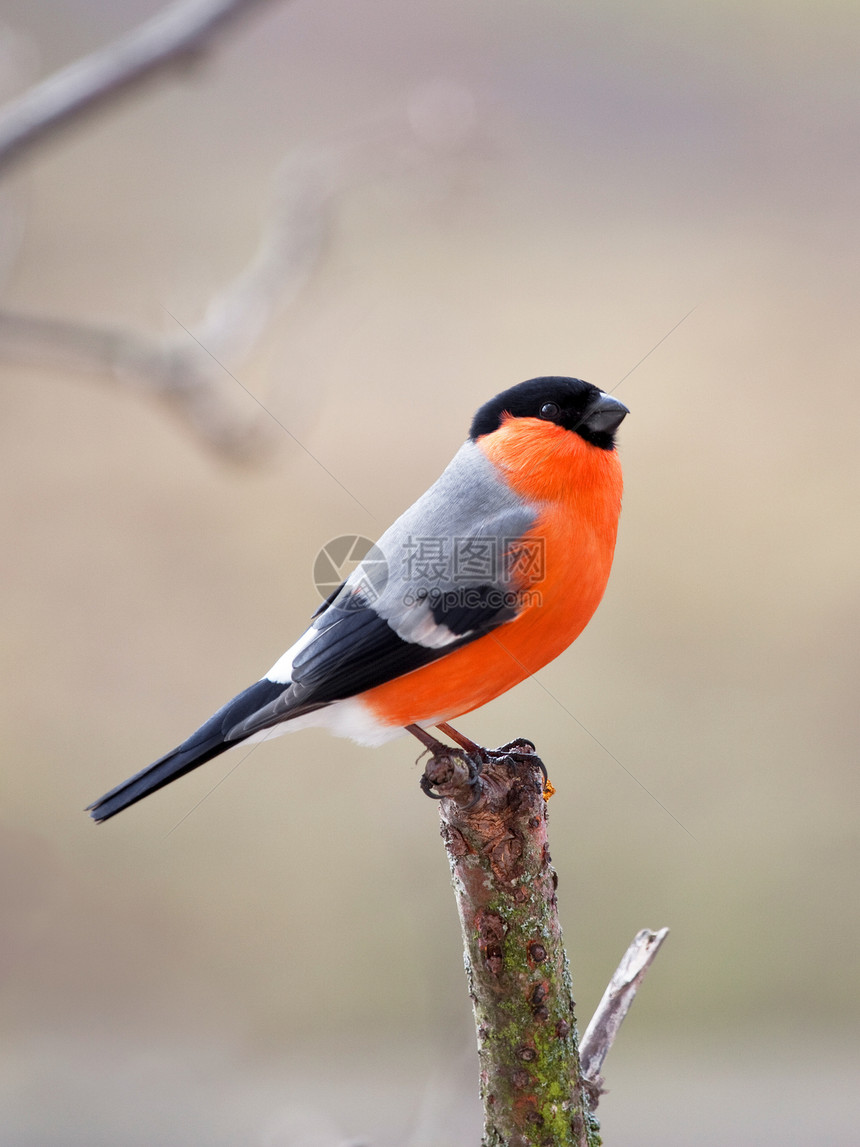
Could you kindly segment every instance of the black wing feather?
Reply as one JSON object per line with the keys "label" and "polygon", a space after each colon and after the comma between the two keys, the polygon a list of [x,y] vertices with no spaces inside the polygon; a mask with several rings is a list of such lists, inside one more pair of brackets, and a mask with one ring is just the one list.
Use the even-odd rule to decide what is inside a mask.
{"label": "black wing feather", "polygon": [[104,821],[256,732],[346,698],[416,670],[477,639],[517,615],[508,595],[500,596],[497,587],[486,586],[470,591],[471,596],[453,592],[441,596],[431,609],[434,623],[447,626],[455,638],[444,646],[430,647],[402,639],[368,602],[352,592],[344,605],[337,605],[334,598],[321,606],[313,623],[319,634],[295,657],[291,684],[278,683],[263,678],[235,697],[175,749],[100,798],[88,810],[96,821]]}
{"label": "black wing feather", "polygon": [[482,636],[516,616],[517,610],[512,606],[509,595],[500,595],[497,587],[486,586],[462,596],[458,591],[442,596],[432,608],[433,621],[450,629],[455,639],[442,646],[431,647],[402,639],[385,619],[368,604],[357,605],[352,597],[350,607],[331,606],[314,622],[321,634],[298,654],[293,664],[292,682],[296,691],[303,691],[303,701],[318,705],[350,697],[422,667]]}
{"label": "black wing feather", "polygon": [[456,635],[465,635],[477,631],[479,636],[516,617],[518,612],[515,593],[501,589],[498,585],[488,584],[455,589],[441,596],[431,609],[436,624],[444,625]]}
{"label": "black wing feather", "polygon": [[431,648],[401,639],[391,626],[370,607],[356,609],[330,609],[324,616],[329,623],[320,633],[297,657],[293,664],[292,686],[303,694],[303,700],[319,704],[347,698],[422,667],[449,652],[463,642],[447,645],[441,648]]}

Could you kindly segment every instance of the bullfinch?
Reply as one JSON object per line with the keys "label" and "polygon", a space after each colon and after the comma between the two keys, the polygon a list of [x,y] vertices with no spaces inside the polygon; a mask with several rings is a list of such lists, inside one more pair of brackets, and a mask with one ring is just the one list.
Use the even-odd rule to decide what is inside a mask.
{"label": "bullfinch", "polygon": [[465,746],[475,747],[447,724],[510,689],[559,655],[583,630],[604,594],[613,558],[623,490],[614,434],[628,411],[621,402],[580,379],[553,376],[531,379],[502,392],[478,409],[467,439],[437,481],[392,524],[353,572],[316,611],[307,630],[264,676],[231,700],[176,748],[96,801],[88,810],[99,823],[239,743],[260,740],[288,730],[318,725],[367,745],[378,745],[408,729],[427,744],[438,743],[426,730],[438,727]]}

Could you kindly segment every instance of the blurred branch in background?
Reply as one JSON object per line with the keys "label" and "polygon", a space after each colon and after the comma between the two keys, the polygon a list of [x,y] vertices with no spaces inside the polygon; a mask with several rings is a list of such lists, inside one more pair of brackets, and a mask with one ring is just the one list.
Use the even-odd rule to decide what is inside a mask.
{"label": "blurred branch in background", "polygon": [[272,0],[181,0],[107,46],[66,67],[35,86],[0,111],[0,169],[6,167],[58,129],[112,101],[121,93],[174,67],[185,67],[199,60],[223,26],[254,8]]}
{"label": "blurred branch in background", "polygon": [[297,295],[315,266],[322,246],[326,213],[333,180],[321,178],[321,164],[295,162],[285,166],[268,224],[264,228],[258,250],[244,269],[211,302],[201,323],[188,331],[173,323],[176,332],[163,336],[98,323],[0,311],[0,357],[51,368],[102,374],[117,383],[163,400],[188,429],[219,454],[237,461],[260,456],[275,441],[270,427],[276,426],[255,406],[250,417],[234,382],[221,362],[229,356],[245,357],[253,348],[281,299]]}
{"label": "blurred branch in background", "polygon": [[[0,311],[0,358],[65,371],[89,372],[161,400],[188,430],[220,456],[235,461],[261,460],[274,446],[277,426],[258,399],[251,413],[225,362],[239,362],[251,353],[276,311],[296,299],[321,258],[332,200],[362,179],[390,175],[438,161],[442,154],[459,150],[474,130],[474,101],[468,89],[441,81],[415,91],[406,111],[383,117],[335,147],[291,152],[277,174],[270,212],[257,251],[243,269],[212,299],[200,323],[189,327],[176,315],[172,332],[164,336],[93,322]],[[40,83],[0,111],[0,169],[91,109],[110,106],[130,85],[163,73],[165,66],[197,57],[220,27],[263,0],[189,0],[178,4],[107,46]]]}
{"label": "blurred branch in background", "polygon": [[645,973],[668,932],[640,931],[615,973],[580,1046],[578,1042],[569,962],[564,948],[556,895],[557,877],[549,855],[545,773],[530,743],[516,742],[485,755],[479,774],[465,752],[427,739],[432,755],[421,781],[423,791],[441,801],[440,814],[465,947],[464,957],[477,1034],[484,1121],[483,1147],[595,1147],[600,1141],[594,1111],[602,1091],[601,1067]]}

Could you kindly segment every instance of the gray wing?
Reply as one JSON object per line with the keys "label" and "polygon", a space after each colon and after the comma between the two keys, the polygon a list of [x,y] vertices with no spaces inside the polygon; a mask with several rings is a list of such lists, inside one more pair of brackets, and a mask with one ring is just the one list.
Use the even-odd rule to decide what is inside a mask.
{"label": "gray wing", "polygon": [[283,682],[284,692],[230,730],[230,737],[243,737],[278,722],[359,693],[413,671],[515,619],[521,611],[518,576],[512,560],[518,540],[534,525],[540,507],[524,502],[499,479],[495,468],[472,442],[466,442],[435,484],[390,527],[330,601],[316,614],[309,630],[269,673],[269,679]]}
{"label": "gray wing", "polygon": [[501,480],[496,469],[474,442],[466,442],[437,481],[380,538],[377,548],[347,581],[335,602],[342,604],[357,590],[372,602],[373,608],[403,640],[433,648],[444,647],[482,628],[498,615],[497,624],[516,616],[517,579],[514,564],[516,542],[533,526],[540,508],[523,500]]}

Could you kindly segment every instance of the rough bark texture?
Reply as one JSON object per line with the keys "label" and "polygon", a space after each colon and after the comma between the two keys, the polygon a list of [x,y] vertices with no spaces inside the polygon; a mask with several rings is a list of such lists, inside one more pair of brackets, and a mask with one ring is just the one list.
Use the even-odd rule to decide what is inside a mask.
{"label": "rough bark texture", "polygon": [[476,1023],[480,1066],[480,1088],[484,1109],[484,1147],[596,1147],[600,1142],[597,1123],[590,1111],[580,1069],[570,974],[557,913],[556,878],[548,850],[546,804],[538,758],[526,751],[493,753],[480,774],[478,800],[465,753],[439,749],[427,766],[423,783],[441,796],[442,836],[446,844],[464,937],[466,970]]}

